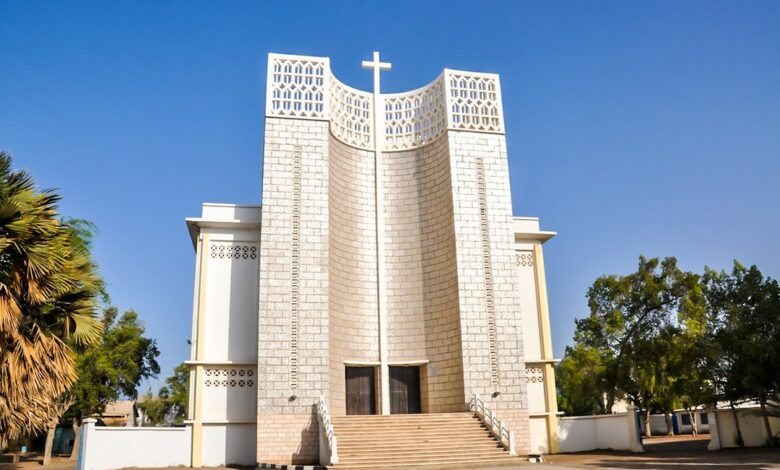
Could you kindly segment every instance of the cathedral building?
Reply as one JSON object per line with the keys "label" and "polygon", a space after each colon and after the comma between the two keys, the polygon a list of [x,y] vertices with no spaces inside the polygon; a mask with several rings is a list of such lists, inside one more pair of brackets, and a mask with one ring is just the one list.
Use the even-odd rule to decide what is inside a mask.
{"label": "cathedral building", "polygon": [[[374,73],[373,91],[358,90],[339,81],[331,72],[328,58],[272,54],[268,58],[262,189],[262,205],[203,204],[201,217],[186,219],[196,258],[192,338],[189,420],[192,427],[192,466],[238,463],[322,463],[347,468],[369,468],[384,458],[406,459],[410,462],[450,462],[468,449],[462,436],[499,441],[503,447],[489,451],[513,455],[556,452],[557,412],[551,339],[542,245],[556,233],[540,230],[538,218],[513,216],[500,84],[498,75],[446,69],[428,85],[405,93],[381,94],[380,79],[391,67],[376,54],[362,65]],[[415,432],[430,433],[428,457],[412,451],[414,432],[393,451],[392,442],[416,422]]]}

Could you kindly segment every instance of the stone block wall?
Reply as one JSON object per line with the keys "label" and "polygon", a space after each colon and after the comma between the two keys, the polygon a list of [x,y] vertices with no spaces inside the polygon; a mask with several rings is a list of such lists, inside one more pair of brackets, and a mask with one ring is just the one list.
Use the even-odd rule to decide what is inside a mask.
{"label": "stone block wall", "polygon": [[[476,392],[515,430],[518,451],[526,451],[530,446],[527,401],[507,157],[504,135],[449,130],[433,142],[413,150],[385,153],[384,161],[388,312],[388,350],[390,363],[429,361],[422,369],[422,394],[425,412],[460,411]],[[326,121],[278,118],[266,118],[261,242],[258,353],[258,462],[313,463],[317,461],[318,431],[314,406],[321,393],[328,398],[332,415],[345,414],[344,361],[372,363],[379,361],[376,309],[376,251],[373,153],[338,142],[330,135]]]}
{"label": "stone block wall", "polygon": [[329,147],[329,172],[330,176],[329,193],[329,287],[328,300],[330,359],[330,387],[329,404],[332,415],[346,415],[345,394],[345,361],[363,361],[370,363],[379,361],[377,306],[376,236],[374,166],[374,156],[372,152],[351,147],[331,137]]}
{"label": "stone block wall", "polygon": [[422,371],[421,395],[427,412],[459,411],[464,409],[455,253],[455,236],[452,212],[452,191],[447,137],[441,136],[432,143],[412,150],[386,153],[384,157],[385,205],[385,240],[387,265],[388,353],[390,363],[430,361]]}
{"label": "stone block wall", "polygon": [[455,131],[448,132],[453,192],[453,208],[457,250],[458,293],[459,297],[465,400],[470,400],[474,394],[479,394],[498,415],[501,419],[509,419],[517,435],[518,451],[527,451],[529,445],[526,388],[523,352],[520,304],[515,267],[511,198],[505,137],[502,135]]}
{"label": "stone block wall", "polygon": [[327,390],[329,381],[328,352],[328,123],[324,121],[267,117],[265,125],[265,140],[263,184],[263,210],[261,227],[258,328],[257,439],[258,462],[316,462],[318,442],[309,418],[320,394]]}
{"label": "stone block wall", "polygon": [[[257,422],[257,431],[258,446],[257,463],[286,464],[316,464],[319,460],[319,424],[317,420],[316,411],[308,414],[284,414],[259,416]],[[262,449],[260,443],[264,444]]]}

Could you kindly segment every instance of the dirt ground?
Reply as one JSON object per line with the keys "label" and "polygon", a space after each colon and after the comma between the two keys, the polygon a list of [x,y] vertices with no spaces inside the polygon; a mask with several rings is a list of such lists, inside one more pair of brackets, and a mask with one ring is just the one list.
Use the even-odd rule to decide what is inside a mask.
{"label": "dirt ground", "polygon": [[[511,469],[526,470],[533,467],[543,470],[586,469],[609,468],[618,469],[661,469],[665,470],[682,469],[711,470],[725,470],[729,469],[748,470],[780,469],[780,449],[757,448],[753,449],[729,449],[711,452],[706,450],[709,439],[708,434],[694,439],[690,436],[656,437],[644,440],[645,454],[634,454],[622,452],[600,451],[545,456],[545,463],[536,464],[520,461],[516,465],[496,467],[481,467],[480,470],[507,470]],[[23,458],[22,462],[16,464],[0,463],[0,470],[43,470],[40,455],[31,454]],[[75,470],[76,462],[62,458],[55,458],[48,469],[57,470]],[[222,466],[208,470],[228,470]],[[456,467],[437,467],[437,469],[452,468]]]}
{"label": "dirt ground", "polygon": [[643,443],[646,452],[642,454],[634,454],[622,452],[598,451],[570,454],[548,455],[545,463],[553,467],[582,469],[605,468],[634,469],[688,469],[692,468],[705,470],[744,469],[780,469],[780,449],[757,448],[749,449],[728,449],[717,451],[708,451],[709,435],[694,437],[687,435],[668,437],[645,438]]}

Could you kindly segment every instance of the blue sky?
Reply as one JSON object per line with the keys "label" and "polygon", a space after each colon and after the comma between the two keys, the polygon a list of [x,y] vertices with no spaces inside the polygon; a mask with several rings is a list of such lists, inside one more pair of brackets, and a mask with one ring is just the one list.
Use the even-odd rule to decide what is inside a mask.
{"label": "blue sky", "polygon": [[201,202],[259,203],[260,193],[266,55],[271,52],[330,56],[335,73],[345,83],[368,90],[372,79],[359,63],[377,49],[394,67],[382,77],[384,92],[405,91],[434,79],[444,67],[501,74],[515,214],[540,216],[543,228],[560,234],[545,246],[555,354],[560,357],[571,340],[575,318],[587,315],[585,292],[594,279],[603,273],[626,273],[635,268],[638,256],[677,256],[685,269],[728,268],[734,258],[779,278],[780,183],[780,1],[410,2],[49,2],[0,0],[0,148],[13,152],[16,166],[29,169],[43,187],[60,188],[63,214],[92,220],[100,227],[95,253],[115,304],[121,309],[136,309],[161,348],[162,380],[189,352],[194,256],[183,218],[198,215]]}

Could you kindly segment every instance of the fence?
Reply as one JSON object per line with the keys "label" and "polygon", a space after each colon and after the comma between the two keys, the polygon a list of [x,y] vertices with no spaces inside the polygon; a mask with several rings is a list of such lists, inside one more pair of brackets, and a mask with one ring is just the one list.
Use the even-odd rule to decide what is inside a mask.
{"label": "fence", "polygon": [[96,419],[85,419],[82,426],[81,445],[78,466],[78,470],[109,470],[130,467],[152,467],[191,466],[191,427],[169,428],[141,427],[95,427]]}
{"label": "fence", "polygon": [[628,412],[610,415],[601,415],[574,417],[561,417],[558,422],[558,432],[560,451],[564,453],[577,452],[600,449],[627,450],[633,452],[643,452],[644,450],[641,443],[635,407],[628,407]]}
{"label": "fence", "polygon": [[[709,450],[717,450],[723,448],[738,447],[737,436],[737,428],[734,417],[734,413],[729,409],[722,409],[714,410],[708,410],[709,420],[710,439]],[[760,447],[767,444],[767,434],[763,416],[760,415],[760,408],[741,408],[736,410],[736,414],[745,447]],[[770,416],[769,420],[772,436],[780,436],[780,418]]]}

